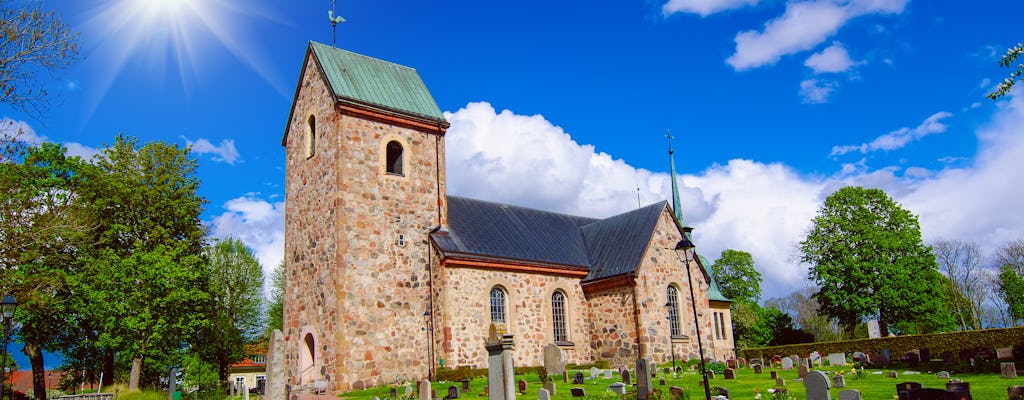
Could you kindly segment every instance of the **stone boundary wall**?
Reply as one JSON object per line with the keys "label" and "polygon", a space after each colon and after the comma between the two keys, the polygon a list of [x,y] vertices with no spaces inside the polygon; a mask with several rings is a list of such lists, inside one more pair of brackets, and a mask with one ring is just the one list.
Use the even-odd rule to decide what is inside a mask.
{"label": "stone boundary wall", "polygon": [[928,348],[932,354],[936,355],[945,351],[958,352],[987,346],[992,348],[1011,347],[1024,343],[1024,327],[1013,328],[998,328],[972,331],[917,335],[909,335],[868,339],[858,339],[845,341],[808,343],[758,348],[750,348],[739,351],[746,359],[768,357],[775,355],[785,356],[794,354],[801,355],[816,351],[822,354],[835,353],[850,353],[858,351],[874,355],[880,350],[891,350],[895,355],[916,349]]}

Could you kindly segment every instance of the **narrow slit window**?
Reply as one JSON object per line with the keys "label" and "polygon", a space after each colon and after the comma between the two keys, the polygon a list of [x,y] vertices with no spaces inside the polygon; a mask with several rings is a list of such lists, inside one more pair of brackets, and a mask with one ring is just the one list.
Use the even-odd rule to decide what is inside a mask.
{"label": "narrow slit window", "polygon": [[401,144],[396,141],[391,141],[387,143],[386,150],[386,172],[395,175],[404,175],[403,170],[403,156],[404,150]]}
{"label": "narrow slit window", "polygon": [[308,158],[312,157],[315,153],[316,149],[316,133],[317,135],[315,116],[311,114],[308,118],[308,131],[306,137],[306,157]]}

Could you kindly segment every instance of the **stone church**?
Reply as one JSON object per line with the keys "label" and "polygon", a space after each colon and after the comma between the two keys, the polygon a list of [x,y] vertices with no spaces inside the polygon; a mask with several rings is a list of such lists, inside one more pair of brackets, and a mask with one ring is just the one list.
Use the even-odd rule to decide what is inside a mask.
{"label": "stone church", "polygon": [[555,342],[563,351],[567,363],[586,364],[605,359],[613,366],[634,365],[636,357],[651,356],[659,365],[698,357],[697,326],[707,358],[722,360],[734,356],[729,301],[718,291],[707,262],[690,250],[674,250],[687,233],[677,208],[664,201],[607,218],[591,218],[449,195],[445,178],[445,132],[449,125],[415,69],[313,42],[309,43],[282,142],[286,155],[285,289],[284,313],[285,373],[291,386],[318,385],[332,392],[432,377],[438,367],[486,367],[485,337],[492,322],[514,336],[516,366],[541,365],[544,346]]}

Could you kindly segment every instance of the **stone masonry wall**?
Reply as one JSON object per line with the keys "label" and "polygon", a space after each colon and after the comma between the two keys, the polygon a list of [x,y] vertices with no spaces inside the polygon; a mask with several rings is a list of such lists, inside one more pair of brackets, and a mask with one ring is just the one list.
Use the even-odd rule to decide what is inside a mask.
{"label": "stone masonry wall", "polygon": [[440,303],[444,304],[438,323],[441,328],[443,337],[438,354],[446,360],[446,366],[454,367],[466,365],[481,368],[486,368],[487,356],[484,344],[491,321],[489,295],[491,288],[497,285],[502,287],[508,295],[506,316],[508,333],[513,334],[515,343],[514,358],[516,366],[543,366],[543,347],[553,342],[551,297],[555,290],[564,291],[566,298],[568,340],[575,345],[563,347],[566,363],[586,363],[594,360],[589,346],[590,336],[586,328],[586,302],[578,278],[552,275],[526,273],[511,271],[447,266],[442,269],[444,292]]}
{"label": "stone masonry wall", "polygon": [[594,353],[595,359],[608,360],[612,366],[624,365],[629,366],[634,365],[639,351],[637,340],[636,327],[634,316],[633,287],[627,285],[588,294],[587,312],[588,316],[587,327],[590,337],[590,346]]}

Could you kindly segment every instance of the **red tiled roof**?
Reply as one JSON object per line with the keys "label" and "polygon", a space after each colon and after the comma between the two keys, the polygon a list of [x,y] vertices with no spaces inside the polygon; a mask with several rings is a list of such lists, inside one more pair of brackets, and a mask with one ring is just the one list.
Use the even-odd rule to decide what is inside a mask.
{"label": "red tiled roof", "polygon": [[[32,393],[33,388],[32,379],[32,374],[31,370],[19,370],[14,372],[8,377],[8,381],[12,383],[13,390],[17,392],[26,393]],[[61,371],[45,371],[45,385],[46,389],[54,389],[59,388],[61,375]]]}

